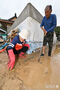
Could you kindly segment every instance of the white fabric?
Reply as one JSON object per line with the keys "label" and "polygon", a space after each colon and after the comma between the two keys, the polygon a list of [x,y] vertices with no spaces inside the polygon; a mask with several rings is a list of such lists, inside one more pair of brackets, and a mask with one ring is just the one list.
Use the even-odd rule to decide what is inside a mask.
{"label": "white fabric", "polygon": [[29,35],[29,31],[24,29],[20,31],[22,32],[19,33],[19,37],[20,35],[23,39],[27,39]]}

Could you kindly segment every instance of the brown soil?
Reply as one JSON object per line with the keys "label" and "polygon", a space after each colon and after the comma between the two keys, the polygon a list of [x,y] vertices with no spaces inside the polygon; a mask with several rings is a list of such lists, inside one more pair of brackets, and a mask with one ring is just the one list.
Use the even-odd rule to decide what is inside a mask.
{"label": "brown soil", "polygon": [[7,67],[8,57],[6,52],[0,53],[0,90],[42,90],[44,88],[48,88],[48,90],[50,90],[51,87],[53,90],[57,89],[55,88],[60,88],[60,43],[57,44],[55,49],[53,49],[52,56],[50,57],[48,57],[47,53],[44,57],[40,57],[40,62],[38,62],[39,54],[39,52],[34,53],[31,55],[26,55],[26,58],[23,59],[19,57],[20,58],[16,58],[16,63],[14,68],[11,72],[10,70],[8,71]]}

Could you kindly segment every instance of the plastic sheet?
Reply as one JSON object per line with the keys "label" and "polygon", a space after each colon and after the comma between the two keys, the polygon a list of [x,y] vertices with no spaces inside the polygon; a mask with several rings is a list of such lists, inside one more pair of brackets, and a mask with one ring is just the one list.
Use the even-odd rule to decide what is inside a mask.
{"label": "plastic sheet", "polygon": [[4,48],[9,44],[7,43],[3,44],[5,45],[0,46],[0,50]]}
{"label": "plastic sheet", "polygon": [[41,48],[42,48],[43,44],[42,42],[28,42],[30,46],[30,48],[27,52],[27,54],[33,54],[31,53],[36,51],[36,49]]}

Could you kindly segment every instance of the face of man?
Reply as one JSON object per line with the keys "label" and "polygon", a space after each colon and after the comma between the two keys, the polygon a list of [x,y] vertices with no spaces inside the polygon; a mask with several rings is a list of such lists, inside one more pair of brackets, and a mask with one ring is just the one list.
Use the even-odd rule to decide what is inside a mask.
{"label": "face of man", "polygon": [[49,18],[51,14],[52,11],[51,11],[49,7],[48,6],[45,10],[45,14],[46,18]]}

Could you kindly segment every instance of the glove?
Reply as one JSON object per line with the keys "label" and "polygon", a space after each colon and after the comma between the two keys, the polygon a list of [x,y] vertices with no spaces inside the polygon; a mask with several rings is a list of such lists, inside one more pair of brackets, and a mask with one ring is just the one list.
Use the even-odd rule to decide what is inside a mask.
{"label": "glove", "polygon": [[15,47],[16,50],[18,50],[22,49],[23,45],[22,44],[18,44],[18,42]]}
{"label": "glove", "polygon": [[30,49],[30,48],[29,44],[24,44],[23,46],[29,47],[27,48]]}
{"label": "glove", "polygon": [[13,50],[13,49],[9,50],[8,49],[9,59],[10,59],[8,63],[8,71],[9,69],[10,67],[11,69],[12,70],[15,64],[15,56]]}

